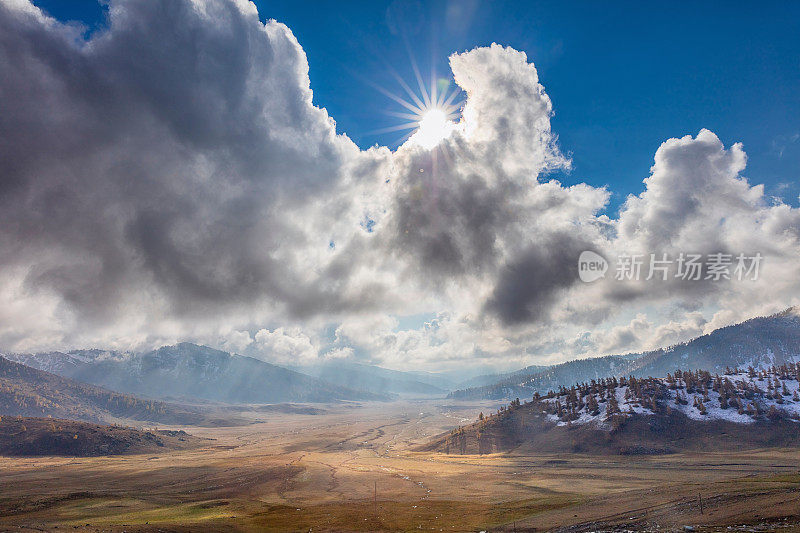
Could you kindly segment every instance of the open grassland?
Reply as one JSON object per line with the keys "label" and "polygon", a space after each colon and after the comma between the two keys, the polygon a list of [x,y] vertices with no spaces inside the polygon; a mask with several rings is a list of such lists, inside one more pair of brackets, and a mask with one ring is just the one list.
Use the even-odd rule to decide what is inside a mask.
{"label": "open grassland", "polygon": [[509,454],[459,455],[414,451],[422,442],[471,418],[487,405],[443,406],[441,401],[332,406],[323,414],[269,413],[267,420],[247,426],[227,428],[184,428],[194,435],[215,439],[198,448],[153,454],[84,458],[0,458],[0,530],[159,531],[409,531],[550,530],[573,526],[571,530],[597,530],[619,526],[640,530],[676,530],[690,524],[700,531],[755,525],[792,532],[800,520],[800,449],[781,449],[636,456],[545,454],[523,447]]}

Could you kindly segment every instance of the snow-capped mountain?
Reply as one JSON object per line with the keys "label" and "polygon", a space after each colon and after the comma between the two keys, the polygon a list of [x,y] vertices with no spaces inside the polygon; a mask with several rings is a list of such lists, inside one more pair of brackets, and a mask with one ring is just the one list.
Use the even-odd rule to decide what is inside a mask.
{"label": "snow-capped mountain", "polygon": [[706,369],[711,372],[721,373],[728,367],[746,368],[752,366],[757,369],[800,361],[800,309],[790,308],[778,314],[756,318],[734,325],[722,328],[684,343],[667,348],[638,354],[615,355],[571,361],[550,367],[540,372],[523,374],[515,373],[512,377],[490,385],[455,391],[450,394],[451,399],[505,399],[530,397],[534,392],[542,393],[578,382],[612,376],[663,377],[669,372],[676,370]]}
{"label": "snow-capped mountain", "polygon": [[140,354],[91,350],[78,350],[65,353],[57,352],[41,354],[9,354],[4,356],[10,360],[76,380],[108,388],[117,391],[159,398],[188,398],[237,403],[312,402],[324,402],[340,400],[374,400],[387,398],[382,395],[340,386],[259,360],[189,343],[181,343]]}
{"label": "snow-capped mountain", "polygon": [[8,354],[3,356],[7,359],[41,370],[68,377],[78,372],[84,366],[107,359],[114,359],[121,362],[133,354],[122,352],[95,350],[77,350],[68,352],[51,352],[28,354]]}

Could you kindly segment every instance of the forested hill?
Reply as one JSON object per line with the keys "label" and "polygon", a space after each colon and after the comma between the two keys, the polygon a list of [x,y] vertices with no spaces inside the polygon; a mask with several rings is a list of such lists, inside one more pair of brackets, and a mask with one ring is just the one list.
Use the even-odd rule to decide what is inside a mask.
{"label": "forested hill", "polygon": [[730,368],[719,375],[705,370],[689,371],[677,370],[663,378],[609,377],[560,388],[542,395],[536,393],[530,401],[513,400],[509,405],[492,414],[480,413],[477,423],[459,428],[434,440],[428,448],[450,453],[487,453],[512,449],[518,446],[529,445],[543,452],[665,453],[685,449],[716,449],[761,446],[800,446],[800,364],[790,363],[758,370]]}

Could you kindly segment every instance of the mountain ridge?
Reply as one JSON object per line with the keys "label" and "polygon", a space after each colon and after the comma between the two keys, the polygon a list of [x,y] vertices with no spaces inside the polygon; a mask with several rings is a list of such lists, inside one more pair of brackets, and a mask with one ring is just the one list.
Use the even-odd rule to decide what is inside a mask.
{"label": "mountain ridge", "polygon": [[751,365],[757,368],[794,362],[800,357],[800,317],[796,306],[772,315],[752,318],[739,323],[723,327],[685,342],[668,347],[635,354],[612,355],[572,360],[551,367],[541,372],[517,376],[490,385],[453,391],[447,397],[454,399],[511,399],[517,397],[527,397],[538,391],[542,393],[560,386],[568,386],[572,383],[605,377],[631,375],[639,377],[662,376],[673,370],[706,369],[712,372],[722,372],[727,367],[746,367]]}
{"label": "mountain ridge", "polygon": [[156,398],[181,398],[233,403],[324,402],[337,401],[386,400],[390,396],[341,387],[307,375],[250,357],[231,353],[192,343],[184,342],[141,353],[120,352],[97,350],[78,350],[32,354],[10,354],[5,357],[17,362],[53,372],[66,377],[121,392]]}
{"label": "mountain ridge", "polygon": [[442,379],[430,378],[424,375],[389,369],[373,365],[369,365],[347,361],[330,361],[319,365],[297,366],[291,368],[330,383],[349,388],[360,388],[369,392],[378,393],[390,393],[402,395],[443,396],[449,391],[435,384]]}
{"label": "mountain ridge", "polygon": [[114,422],[119,419],[126,419],[169,424],[194,425],[229,425],[239,423],[235,420],[228,422],[210,417],[197,410],[156,400],[145,399],[112,391],[37,369],[0,357],[0,414],[15,416],[47,416],[91,422]]}

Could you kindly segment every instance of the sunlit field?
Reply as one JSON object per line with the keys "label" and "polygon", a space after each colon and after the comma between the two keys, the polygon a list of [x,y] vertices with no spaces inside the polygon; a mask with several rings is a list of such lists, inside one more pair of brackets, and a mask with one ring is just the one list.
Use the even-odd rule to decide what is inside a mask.
{"label": "sunlit field", "polygon": [[744,452],[679,454],[662,456],[598,456],[575,454],[537,454],[532,450],[484,455],[451,455],[413,451],[419,443],[450,428],[489,405],[447,405],[439,400],[385,405],[339,406],[322,415],[277,415],[248,426],[226,429],[186,428],[196,435],[215,439],[203,448],[159,454],[88,458],[3,458],[0,466],[1,527],[32,531],[44,528],[120,531],[242,530],[303,531],[313,530],[404,531],[515,531],[577,526],[579,530],[625,527],[641,529],[669,529],[691,524],[699,529],[722,530],[730,526],[796,527],[797,491],[800,486],[799,451],[783,449]]}

